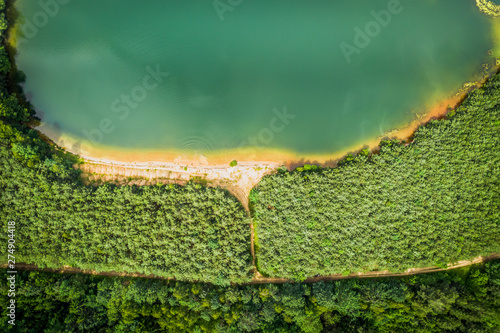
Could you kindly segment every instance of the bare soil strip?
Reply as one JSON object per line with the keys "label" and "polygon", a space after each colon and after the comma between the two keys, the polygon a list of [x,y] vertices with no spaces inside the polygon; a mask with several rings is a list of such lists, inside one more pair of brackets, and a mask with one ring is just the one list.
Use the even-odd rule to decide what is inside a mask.
{"label": "bare soil strip", "polygon": [[144,163],[129,163],[105,160],[88,157],[84,157],[84,164],[74,166],[83,171],[82,178],[86,183],[112,183],[118,185],[135,185],[139,186],[176,183],[182,185],[191,180],[212,187],[220,187],[226,189],[240,201],[246,210],[248,210],[248,199],[250,192],[260,181],[262,177],[275,171],[282,164],[270,162],[253,162],[241,163],[234,167],[227,165],[220,165],[208,166],[204,165],[194,166],[185,166],[181,164],[156,162]]}
{"label": "bare soil strip", "polygon": [[[424,268],[413,268],[401,273],[393,273],[389,271],[378,271],[362,273],[353,273],[348,275],[336,274],[328,276],[321,276],[308,278],[303,282],[312,283],[323,281],[333,281],[357,278],[368,278],[395,277],[408,276],[429,273],[440,272],[448,270],[455,269],[472,265],[483,263],[497,259],[500,259],[500,252],[486,257],[479,257],[469,261],[461,261],[455,264],[448,264],[447,268],[430,267]],[[277,278],[257,277],[249,284],[278,283],[282,283],[293,282],[290,280]]]}
{"label": "bare soil strip", "polygon": [[[388,271],[382,271],[362,273],[356,273],[348,275],[339,274],[327,276],[321,276],[309,278],[304,281],[306,283],[313,283],[323,281],[334,281],[357,278],[372,278],[397,277],[439,272],[468,266],[483,263],[497,259],[500,259],[500,252],[486,257],[479,257],[469,261],[461,261],[455,264],[449,264],[447,268],[441,268],[433,267],[409,269],[402,273],[392,273]],[[39,271],[66,274],[82,274],[111,277],[130,277],[149,278],[172,281],[177,281],[174,279],[158,277],[153,275],[147,275],[135,273],[101,272],[90,270],[82,270],[74,267],[64,266],[59,269],[40,268],[36,265],[20,263],[16,265],[16,270],[23,271]],[[277,284],[292,283],[297,282],[292,280],[277,278],[270,278],[264,277],[258,273],[251,282],[242,284],[243,285],[266,284],[270,283]],[[7,264],[1,264],[0,268],[7,269]]]}

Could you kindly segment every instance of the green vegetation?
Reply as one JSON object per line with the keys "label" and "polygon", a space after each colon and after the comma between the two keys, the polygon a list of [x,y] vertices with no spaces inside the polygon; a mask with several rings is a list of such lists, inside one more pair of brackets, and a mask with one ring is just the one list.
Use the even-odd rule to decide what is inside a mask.
{"label": "green vegetation", "polygon": [[[446,272],[394,279],[355,280],[310,284],[259,285],[219,287],[208,284],[172,282],[151,279],[113,278],[79,275],[65,275],[37,272],[21,272],[17,280],[18,290],[16,296],[17,308],[16,327],[8,325],[7,308],[2,306],[0,328],[2,332],[197,332],[308,332],[312,333],[327,332],[492,332],[500,332],[500,261],[495,261],[485,265]],[[7,304],[7,283],[1,283],[0,304]],[[0,279],[6,282],[6,273],[0,272]]]}
{"label": "green vegetation", "polygon": [[[8,221],[15,221],[17,230],[16,245],[16,260],[41,266],[56,268],[65,265],[86,269],[104,271],[135,272],[185,280],[210,282],[221,285],[247,281],[251,278],[250,232],[247,214],[239,202],[223,190],[203,187],[193,182],[184,187],[177,186],[121,187],[106,185],[96,187],[83,185],[76,170],[72,168],[77,159],[43,140],[37,132],[29,127],[37,122],[31,107],[22,96],[10,91],[18,90],[10,86],[9,74],[11,66],[3,46],[0,50],[0,72],[3,77],[0,81],[0,214],[5,231]],[[0,242],[7,245],[7,235],[4,231],[0,236]],[[1,247],[0,254],[6,259],[7,247]],[[3,20],[0,16],[0,30]]]}
{"label": "green vegetation", "polygon": [[258,269],[264,275],[302,280],[310,276],[378,270],[402,271],[413,267],[439,266],[500,251],[500,75],[496,75],[482,88],[473,92],[459,108],[445,119],[431,122],[417,131],[413,142],[407,145],[394,141],[381,141],[380,153],[372,155],[365,149],[356,156],[350,155],[334,169],[320,169],[309,166],[290,172],[283,170],[276,174],[264,178],[250,195],[256,229]]}
{"label": "green vegetation", "polygon": [[238,162],[235,160],[234,160],[230,162],[230,167],[234,167],[238,165]]}

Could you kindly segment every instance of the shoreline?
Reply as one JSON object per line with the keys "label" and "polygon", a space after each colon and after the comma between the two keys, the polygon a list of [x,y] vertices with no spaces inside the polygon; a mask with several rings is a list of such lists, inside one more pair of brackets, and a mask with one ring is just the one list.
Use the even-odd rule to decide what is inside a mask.
{"label": "shoreline", "polygon": [[[492,48],[483,62],[471,76],[470,81],[464,83],[457,89],[423,102],[420,108],[411,111],[416,114],[416,119],[400,124],[393,129],[375,137],[368,137],[340,150],[329,151],[324,153],[299,153],[289,149],[268,148],[260,147],[249,147],[219,150],[206,154],[202,152],[173,149],[130,149],[94,144],[88,141],[62,133],[59,129],[43,123],[35,128],[45,137],[53,143],[69,152],[82,157],[85,163],[102,164],[113,166],[118,165],[129,168],[145,169],[156,168],[169,168],[175,171],[182,167],[204,168],[209,171],[229,166],[230,161],[236,160],[240,164],[255,167],[279,166],[283,165],[291,169],[308,164],[312,164],[324,167],[335,167],[337,162],[349,154],[360,152],[364,147],[376,152],[382,139],[397,139],[412,142],[414,133],[419,127],[434,119],[439,119],[445,116],[450,109],[455,109],[472,90],[483,85],[490,76],[500,69],[500,18],[490,17],[491,29]],[[15,50],[15,25],[8,30],[8,44]],[[478,6],[482,0],[477,0]]]}
{"label": "shoreline", "polygon": [[94,163],[102,163],[142,167],[153,166],[162,167],[166,165],[170,167],[184,166],[193,167],[219,168],[223,166],[228,166],[231,161],[236,160],[239,164],[264,165],[271,164],[292,165],[299,161],[311,161],[305,164],[317,164],[323,166],[335,166],[333,163],[353,152],[359,151],[364,148],[377,149],[381,140],[390,138],[407,141],[412,141],[413,136],[418,128],[432,120],[443,118],[449,111],[457,108],[470,92],[482,86],[494,72],[500,69],[498,65],[492,69],[487,69],[487,75],[479,78],[475,81],[464,83],[460,89],[433,103],[427,103],[421,108],[426,111],[416,115],[417,118],[412,121],[371,139],[360,140],[360,142],[340,150],[323,153],[304,154],[285,149],[254,147],[237,148],[217,151],[206,155],[193,151],[150,149],[125,149],[117,147],[95,146],[80,139],[76,139],[66,134],[60,134],[48,125],[44,124],[36,128],[44,135],[65,150],[81,157],[85,160]]}
{"label": "shoreline", "polygon": [[[476,0],[476,6],[480,12],[488,16],[491,24],[491,31],[492,49],[488,52],[489,60],[485,60],[472,76],[471,81],[464,83],[461,88],[451,91],[440,99],[425,103],[417,111],[423,114],[409,123],[399,125],[394,129],[374,138],[367,138],[344,149],[322,153],[304,154],[285,149],[261,148],[251,147],[240,149],[232,149],[216,151],[206,156],[198,152],[190,152],[173,149],[126,149],[102,145],[97,146],[66,134],[62,134],[60,130],[43,124],[35,128],[45,137],[66,151],[82,157],[85,163],[115,165],[131,168],[143,169],[154,168],[167,168],[177,170],[180,166],[187,167],[202,167],[208,170],[217,169],[228,166],[231,161],[236,160],[241,165],[256,167],[263,167],[285,165],[290,169],[307,164],[313,164],[324,167],[335,167],[338,161],[351,153],[355,153],[364,148],[368,148],[374,152],[378,149],[380,141],[384,139],[397,139],[411,142],[414,134],[418,127],[434,119],[440,119],[448,113],[449,108],[454,109],[460,104],[470,91],[482,85],[494,73],[500,69],[500,17],[493,15],[500,6],[488,0]],[[9,48],[12,59],[17,51],[17,42],[19,23],[17,19],[14,24],[10,24],[7,33],[6,44]],[[15,4],[11,3],[8,12],[14,19],[21,15]]]}
{"label": "shoreline", "polygon": [[[84,163],[73,166],[83,172],[81,176],[86,184],[111,183],[118,185],[135,185],[140,186],[175,183],[183,185],[190,181],[194,181],[210,187],[217,187],[226,189],[241,202],[245,209],[249,211],[249,196],[251,191],[261,180],[264,176],[275,172],[280,166],[284,165],[290,170],[305,164],[311,164],[323,167],[336,167],[339,160],[351,153],[355,153],[364,148],[369,148],[375,154],[382,139],[397,139],[411,142],[417,129],[432,120],[444,117],[449,111],[457,108],[472,90],[481,86],[487,81],[489,76],[480,81],[467,84],[453,96],[439,102],[427,110],[426,114],[416,119],[406,126],[392,131],[355,147],[331,154],[325,154],[301,158],[296,155],[275,150],[267,150],[257,158],[246,160],[233,151],[227,151],[216,157],[199,155],[188,156],[172,152],[150,152],[136,155],[129,151],[125,152],[117,150],[105,152],[99,158],[62,146],[65,150],[80,156]],[[234,159],[238,161],[238,166],[230,167],[228,163]],[[61,147],[61,141],[57,144]]]}
{"label": "shoreline", "polygon": [[451,110],[457,108],[471,91],[483,85],[490,75],[477,81],[465,83],[458,92],[450,94],[436,103],[424,106],[425,112],[421,115],[417,115],[417,119],[374,138],[363,140],[345,149],[324,153],[303,154],[283,149],[255,147],[247,147],[240,149],[232,149],[217,151],[211,154],[204,155],[203,153],[176,150],[134,149],[126,149],[115,147],[108,147],[104,146],[96,147],[80,139],[75,139],[68,135],[61,135],[44,123],[36,129],[60,147],[69,152],[81,157],[87,162],[142,168],[161,167],[177,168],[181,167],[201,167],[209,169],[227,167],[231,161],[236,160],[239,164],[256,166],[283,165],[290,167],[300,166],[300,164],[314,164],[325,167],[336,167],[336,162],[350,153],[357,152],[364,148],[376,150],[381,140],[390,138],[407,141],[411,141],[416,130],[421,126],[432,120],[442,118]]}
{"label": "shoreline", "polygon": [[266,175],[274,172],[282,164],[270,162],[244,162],[232,167],[228,165],[193,166],[169,162],[154,162],[132,163],[100,159],[82,156],[85,163],[73,166],[83,172],[81,177],[87,184],[94,184],[102,182],[106,183],[110,182],[119,185],[134,185],[141,186],[173,183],[183,185],[190,181],[194,181],[206,186],[224,188],[240,201],[244,208],[248,211],[248,200],[250,192],[260,181]]}

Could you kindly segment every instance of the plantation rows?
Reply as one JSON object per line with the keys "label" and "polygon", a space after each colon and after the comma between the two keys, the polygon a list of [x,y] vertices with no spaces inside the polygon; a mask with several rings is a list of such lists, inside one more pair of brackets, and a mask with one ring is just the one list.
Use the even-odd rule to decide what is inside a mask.
{"label": "plantation rows", "polygon": [[380,270],[400,272],[410,268],[436,266],[500,252],[500,77],[497,75],[481,89],[474,91],[461,106],[444,120],[432,122],[419,128],[412,143],[407,145],[394,141],[382,141],[379,154],[370,156],[367,149],[356,156],[349,155],[337,168],[320,169],[310,165],[291,172],[284,171],[264,178],[250,195],[254,213],[258,266],[260,273],[270,276],[303,280],[309,276]]}
{"label": "plantation rows", "polygon": [[[370,157],[368,151],[349,157],[336,169],[323,169],[307,166],[291,172],[284,171],[264,178],[251,195],[256,234],[257,266],[263,275],[301,280],[311,276],[385,269],[400,271],[410,268],[445,264],[500,251],[500,136],[500,77],[496,76],[482,89],[475,91],[457,111],[446,120],[433,122],[419,129],[412,144],[407,146],[391,141],[382,142],[381,153]],[[240,203],[225,191],[191,183],[185,186],[87,186],[82,183],[78,172],[72,166],[78,159],[44,140],[34,128],[39,120],[21,92],[19,74],[12,67],[4,47],[0,45],[0,215],[5,231],[9,221],[16,221],[16,261],[51,268],[66,266],[102,271],[134,272],[186,281],[200,281],[223,285],[248,282],[253,278],[250,244],[249,216]],[[7,22],[3,14],[0,18],[0,31],[4,39]],[[7,233],[0,233],[0,242],[7,243]],[[7,247],[1,247],[0,254],[6,259]],[[0,0],[0,10],[5,10],[5,3]]]}

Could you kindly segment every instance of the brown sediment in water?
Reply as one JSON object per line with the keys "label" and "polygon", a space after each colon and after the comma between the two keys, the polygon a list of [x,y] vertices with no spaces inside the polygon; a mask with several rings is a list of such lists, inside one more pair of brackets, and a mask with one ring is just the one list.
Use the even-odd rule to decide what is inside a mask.
{"label": "brown sediment in water", "polygon": [[500,17],[495,17],[490,20],[492,25],[491,34],[492,42],[493,46],[490,52],[489,51],[489,55],[494,56],[496,59],[496,65],[500,67]]}
{"label": "brown sediment in water", "polygon": [[483,85],[487,80],[491,74],[478,81],[466,83],[456,94],[450,94],[450,97],[441,100],[426,108],[427,110],[423,116],[420,116],[409,124],[397,129],[387,132],[383,135],[368,141],[363,144],[357,145],[341,152],[311,156],[297,160],[287,160],[285,163],[290,170],[308,163],[325,167],[335,167],[339,161],[349,154],[354,154],[365,148],[369,148],[372,151],[377,151],[379,147],[380,142],[385,139],[395,139],[407,142],[412,142],[417,129],[431,121],[444,118],[448,112],[457,108],[466,98],[471,91]]}

